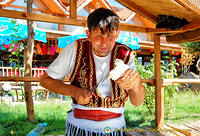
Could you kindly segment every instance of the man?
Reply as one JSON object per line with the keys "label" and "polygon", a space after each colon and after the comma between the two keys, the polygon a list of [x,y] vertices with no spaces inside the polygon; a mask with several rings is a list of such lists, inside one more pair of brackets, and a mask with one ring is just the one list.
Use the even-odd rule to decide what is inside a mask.
{"label": "man", "polygon": [[[124,116],[124,108],[125,102],[129,97],[132,104],[138,106],[142,104],[145,96],[145,91],[140,77],[136,70],[134,61],[132,54],[131,49],[124,45],[115,42],[120,32],[119,27],[119,19],[111,10],[100,8],[91,13],[88,17],[88,30],[86,32],[88,38],[78,40],[64,48],[62,52],[54,62],[49,67],[40,80],[41,85],[51,91],[72,97],[73,101],[72,105],[72,109],[68,114],[66,125],[66,136],[74,136],[78,135],[82,136],[89,135],[103,135],[108,133],[114,135],[126,135],[122,132],[117,130],[124,129],[126,126]],[[108,79],[101,83],[95,91],[91,93],[90,90],[115,67],[114,63],[116,59],[120,59],[124,61],[125,64],[129,65],[129,69],[124,72],[120,78],[115,81]],[[61,81],[70,73],[70,78],[71,84],[65,84]]]}

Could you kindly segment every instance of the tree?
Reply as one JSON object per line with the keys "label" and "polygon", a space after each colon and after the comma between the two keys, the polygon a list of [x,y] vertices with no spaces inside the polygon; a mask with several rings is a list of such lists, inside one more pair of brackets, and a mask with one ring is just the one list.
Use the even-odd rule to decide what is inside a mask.
{"label": "tree", "polygon": [[181,44],[182,47],[186,47],[186,49],[188,52],[189,53],[194,54],[198,56],[200,55],[200,41],[198,42],[188,42]]}
{"label": "tree", "polygon": [[199,55],[199,60],[197,62],[196,66],[199,71],[200,71],[200,41],[198,42],[188,42],[181,44],[182,47],[186,47],[186,49],[188,52],[189,53],[195,55],[197,58]]}

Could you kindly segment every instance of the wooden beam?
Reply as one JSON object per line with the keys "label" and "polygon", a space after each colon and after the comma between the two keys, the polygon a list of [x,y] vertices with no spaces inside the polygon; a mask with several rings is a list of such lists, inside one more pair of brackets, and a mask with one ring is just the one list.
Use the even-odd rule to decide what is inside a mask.
{"label": "wooden beam", "polygon": [[[200,17],[200,8],[193,4],[191,1],[187,0],[175,0],[175,1],[189,11],[193,13],[199,17]],[[200,4],[199,2],[196,4]]]}
{"label": "wooden beam", "polygon": [[23,82],[39,82],[40,78],[38,77],[2,77],[1,75],[0,80],[1,81],[9,81],[20,82],[18,81]]}
{"label": "wooden beam", "polygon": [[61,0],[62,3],[66,6],[70,6],[70,1]]}
{"label": "wooden beam", "polygon": [[8,0],[10,1],[6,3],[5,6],[9,5],[15,1],[16,0]]}
{"label": "wooden beam", "polygon": [[143,26],[136,25],[124,23],[120,23],[120,26],[119,27],[121,31],[128,31],[137,32],[146,33],[147,29],[147,27]]}
{"label": "wooden beam", "polygon": [[[33,13],[29,13],[20,11],[16,11],[3,9],[0,9],[0,16],[13,18],[20,19],[29,20],[45,22],[54,23],[70,25],[81,26],[86,27],[87,25],[87,21],[85,20],[76,19],[63,17],[59,17],[50,15],[45,15]],[[123,23],[124,24],[120,24],[120,29],[124,31],[129,31],[140,32],[145,33],[146,31],[146,27],[131,24],[127,24]],[[149,28],[152,29],[154,28]]]}
{"label": "wooden beam", "polygon": [[196,20],[191,22],[190,23],[185,25],[179,29],[175,30],[173,30],[165,28],[157,28],[155,29],[147,27],[146,29],[146,33],[156,34],[169,33],[168,35],[170,35],[168,36],[174,35],[178,33],[181,33],[189,31],[195,30],[199,28],[200,28],[200,20]]}
{"label": "wooden beam", "polygon": [[158,129],[160,128],[164,128],[164,88],[162,88],[161,71],[161,63],[160,65],[161,60],[160,43],[160,36],[159,36],[155,34],[154,35],[154,45],[155,61],[155,106],[156,118],[155,122]]}
{"label": "wooden beam", "polygon": [[12,18],[28,20],[37,21],[53,23],[63,24],[70,25],[83,26],[87,26],[87,24],[86,20],[75,19],[63,17],[59,17],[51,15],[41,14],[34,13],[30,13],[19,11],[10,10],[4,9],[0,9],[0,16],[4,17],[8,17]]}
{"label": "wooden beam", "polygon": [[167,42],[172,43],[178,43],[189,42],[200,41],[200,27],[199,29],[192,31],[190,31],[182,33],[178,33],[174,35],[170,36],[167,36],[166,38]]}
{"label": "wooden beam", "polygon": [[179,29],[176,30],[172,30],[164,28],[150,29],[152,28],[148,29],[147,28],[147,33],[171,33],[167,35],[170,35],[168,36],[174,35],[178,33],[182,33],[188,31],[196,30],[196,29],[200,28],[200,24],[199,26],[200,22],[200,20],[196,20],[191,22],[190,23],[185,25]]}
{"label": "wooden beam", "polygon": [[[44,13],[56,15],[65,16],[71,16],[68,14],[59,14],[55,12],[47,10],[35,8],[33,8],[34,13],[35,12],[38,11]],[[23,6],[13,5],[9,5],[5,7],[10,7],[18,9],[22,9],[27,10],[27,8]],[[88,17],[77,15],[78,18],[81,18],[86,19]]]}
{"label": "wooden beam", "polygon": [[77,17],[77,0],[70,0],[70,18],[72,18],[76,19]]}
{"label": "wooden beam", "polygon": [[146,18],[138,14],[134,15],[136,16],[140,19],[138,20],[141,20],[143,24],[147,27],[152,28],[156,28],[156,24],[150,21]]}
{"label": "wooden beam", "polygon": [[[181,47],[177,44],[168,44],[160,43],[160,47],[163,48],[167,48],[171,49],[169,48],[174,49],[180,50],[184,47]],[[139,41],[140,46],[141,45],[148,46],[152,46],[153,48],[154,44],[153,42]]]}
{"label": "wooden beam", "polygon": [[[196,136],[191,133],[187,131],[185,131],[182,129],[176,128],[170,125],[166,124],[165,125],[175,130],[176,131],[181,133],[185,135],[186,136]],[[172,132],[173,132],[173,131],[172,130]]]}
{"label": "wooden beam", "polygon": [[[161,46],[160,50],[163,51],[178,51],[178,52],[182,50],[178,49],[166,48],[162,48]],[[154,47],[150,46],[140,45],[140,49],[154,49]],[[148,55],[151,55],[153,53],[149,52],[148,53],[146,52],[141,51],[143,52],[139,53],[140,54],[146,55],[144,54]]]}
{"label": "wooden beam", "polygon": [[[20,19],[36,21],[47,22],[52,23],[63,24],[70,25],[81,26],[86,27],[87,25],[87,21],[85,20],[77,19],[62,17],[55,16],[51,15],[41,14],[34,13],[30,13],[19,11],[10,10],[4,9],[0,9],[0,16],[5,17]],[[125,31],[137,32],[146,33],[166,33],[179,32],[182,30],[170,30],[163,28],[156,29],[154,28],[150,28],[143,26],[136,25],[132,24],[122,23],[120,25],[120,30]],[[197,26],[195,25],[194,27],[196,28]],[[200,29],[200,26],[198,26],[199,27]]]}
{"label": "wooden beam", "polygon": [[115,0],[124,6],[137,13],[140,14],[140,15],[145,17],[154,23],[158,24],[157,23],[157,17],[152,14],[141,7],[135,3],[134,2],[133,0]]}
{"label": "wooden beam", "polygon": [[163,83],[163,86],[169,86],[173,84],[174,83],[187,83],[196,84],[200,83],[200,79],[163,79],[162,83],[163,81],[162,85]]}
{"label": "wooden beam", "polygon": [[[62,15],[65,16],[63,15],[70,16],[65,14],[64,13],[60,14],[57,13],[52,11],[43,9],[33,8],[33,9],[34,12],[38,11],[44,13],[51,14],[55,14]],[[16,5],[8,5],[5,7],[9,7],[18,9],[22,9],[27,10],[27,7]]]}
{"label": "wooden beam", "polygon": [[44,4],[48,9],[49,10],[57,13],[58,14],[66,14],[66,12],[65,8],[64,8],[60,5],[59,4],[61,3],[56,2],[53,0],[39,0],[44,3]]}
{"label": "wooden beam", "polygon": [[200,28],[200,24],[199,26],[200,22],[200,20],[196,20],[194,21],[193,21],[188,24],[187,24],[180,28],[181,31],[184,32],[194,30]]}
{"label": "wooden beam", "polygon": [[134,24],[142,26],[145,26],[144,22],[141,20],[139,16],[141,15],[137,14],[130,20],[133,20],[131,21],[135,23]]}
{"label": "wooden beam", "polygon": [[[39,82],[40,80],[40,78],[38,77],[1,77],[0,75],[0,79],[1,83],[3,81],[9,81],[20,82],[18,81],[25,82]],[[143,84],[144,83],[147,83],[153,85],[154,85],[154,79],[142,79]],[[63,82],[70,82],[69,78],[65,78]]]}

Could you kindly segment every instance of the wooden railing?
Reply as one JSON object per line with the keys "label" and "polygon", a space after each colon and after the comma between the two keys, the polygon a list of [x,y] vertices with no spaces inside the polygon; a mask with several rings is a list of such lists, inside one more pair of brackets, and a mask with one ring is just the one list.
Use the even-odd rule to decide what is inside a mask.
{"label": "wooden railing", "polygon": [[[14,69],[16,70],[12,70],[12,67],[0,67],[0,76],[3,77],[14,77],[12,76],[19,77],[24,77],[24,71],[23,73],[24,69],[25,68],[21,68],[18,70]],[[33,76],[31,77],[41,77],[46,70],[46,68],[32,68],[32,74]]]}

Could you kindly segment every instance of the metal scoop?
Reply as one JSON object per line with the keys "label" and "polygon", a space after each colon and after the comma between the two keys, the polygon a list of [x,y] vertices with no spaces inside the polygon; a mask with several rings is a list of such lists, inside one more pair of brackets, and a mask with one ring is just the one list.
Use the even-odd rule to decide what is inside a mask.
{"label": "metal scoop", "polygon": [[98,86],[100,84],[104,81],[109,77],[109,73],[104,77],[91,89],[90,93],[92,93],[95,89],[96,91],[96,89]]}

